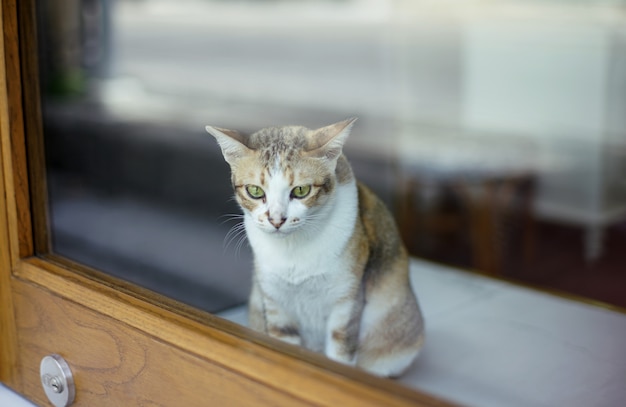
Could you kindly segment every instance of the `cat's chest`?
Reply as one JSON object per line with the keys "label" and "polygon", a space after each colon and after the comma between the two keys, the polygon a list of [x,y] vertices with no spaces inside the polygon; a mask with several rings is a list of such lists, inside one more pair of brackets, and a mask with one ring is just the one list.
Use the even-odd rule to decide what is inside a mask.
{"label": "cat's chest", "polygon": [[333,286],[350,280],[351,275],[350,271],[351,265],[350,259],[329,251],[305,251],[295,250],[290,252],[276,253],[267,253],[257,256],[256,263],[257,274],[262,280],[266,280],[269,285],[281,289],[306,289],[316,293]]}
{"label": "cat's chest", "polygon": [[298,321],[303,333],[312,340],[324,332],[328,315],[340,299],[345,299],[356,282],[354,276],[342,261],[338,261],[339,264],[327,264],[321,269],[308,269],[300,267],[295,267],[291,269],[257,269],[257,276],[263,292],[270,297]]}
{"label": "cat's chest", "polygon": [[319,301],[323,295],[327,298],[332,298],[343,295],[343,287],[350,286],[354,277],[352,271],[352,259],[344,252],[345,242],[334,242],[338,247],[326,240],[311,241],[309,245],[296,245],[288,248],[284,247],[269,246],[255,252],[256,276],[266,292],[276,298],[281,297],[296,297],[302,300],[306,298]]}

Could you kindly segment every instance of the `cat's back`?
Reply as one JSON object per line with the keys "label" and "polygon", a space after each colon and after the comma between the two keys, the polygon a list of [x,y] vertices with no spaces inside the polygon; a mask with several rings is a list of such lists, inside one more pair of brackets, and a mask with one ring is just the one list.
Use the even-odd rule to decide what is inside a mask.
{"label": "cat's back", "polygon": [[364,270],[366,281],[370,282],[386,274],[394,274],[399,278],[408,278],[408,256],[393,216],[379,197],[360,181],[357,185],[358,191],[358,202],[359,214],[358,218],[363,236],[367,243],[368,259]]}

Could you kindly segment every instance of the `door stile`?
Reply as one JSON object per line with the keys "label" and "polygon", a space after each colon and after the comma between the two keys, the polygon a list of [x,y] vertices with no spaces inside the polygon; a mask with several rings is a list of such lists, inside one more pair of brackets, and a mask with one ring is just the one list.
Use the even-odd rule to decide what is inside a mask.
{"label": "door stile", "polygon": [[0,197],[0,380],[18,391],[21,390],[20,376],[18,358],[18,348],[15,316],[11,282],[13,269],[19,259],[19,246],[14,232],[17,228],[16,221],[16,211],[15,194],[12,183],[12,164],[10,148],[11,131],[13,127],[14,112],[11,108],[12,102],[9,96],[9,82],[17,79],[13,77],[16,61],[10,61],[15,55],[11,54],[12,48],[10,37],[15,34],[15,21],[11,22],[10,14],[14,9],[9,2],[3,0],[0,6],[0,31],[2,35],[0,42]]}
{"label": "door stile", "polygon": [[21,71],[22,67],[20,53],[20,29],[17,0],[2,0],[3,66],[3,76],[4,82],[2,98],[3,102],[3,130],[1,136],[4,183],[8,219],[10,252],[12,267],[16,267],[21,258],[33,255],[33,234],[31,218],[25,130],[24,125],[24,103]]}

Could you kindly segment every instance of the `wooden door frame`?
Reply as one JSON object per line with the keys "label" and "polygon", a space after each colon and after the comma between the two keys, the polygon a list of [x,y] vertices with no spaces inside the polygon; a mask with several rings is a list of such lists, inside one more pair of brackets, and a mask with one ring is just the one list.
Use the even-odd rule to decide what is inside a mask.
{"label": "wooden door frame", "polygon": [[[378,379],[357,370],[340,365],[305,350],[278,342],[242,327],[149,291],[56,256],[49,252],[46,207],[45,175],[36,53],[36,33],[34,0],[2,0],[0,11],[0,150],[0,318],[0,380],[30,399],[41,399],[41,395],[33,394],[33,385],[24,383],[24,370],[18,338],[19,322],[16,316],[15,289],[17,285],[31,287],[60,300],[91,310],[206,362],[206,370],[216,365],[267,389],[272,394],[287,395],[300,401],[302,405],[393,405],[442,406],[451,405],[426,394],[409,389],[389,380]],[[241,393],[241,404],[249,404],[256,395]],[[201,389],[208,396],[221,389]],[[77,396],[83,390],[77,387]]]}

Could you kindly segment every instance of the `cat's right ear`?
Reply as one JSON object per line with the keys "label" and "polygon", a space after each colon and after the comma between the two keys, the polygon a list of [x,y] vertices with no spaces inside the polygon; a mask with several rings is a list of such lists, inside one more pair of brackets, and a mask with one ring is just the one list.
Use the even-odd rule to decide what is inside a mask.
{"label": "cat's right ear", "polygon": [[240,158],[250,153],[251,151],[245,144],[244,136],[237,132],[232,130],[225,129],[209,126],[204,127],[208,133],[214,136],[220,147],[227,163],[232,164]]}
{"label": "cat's right ear", "polygon": [[336,160],[341,154],[343,146],[357,118],[352,118],[318,129],[312,132],[309,138],[309,143],[307,153],[331,160]]}

